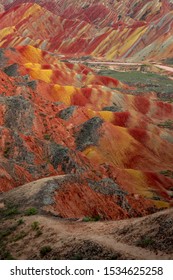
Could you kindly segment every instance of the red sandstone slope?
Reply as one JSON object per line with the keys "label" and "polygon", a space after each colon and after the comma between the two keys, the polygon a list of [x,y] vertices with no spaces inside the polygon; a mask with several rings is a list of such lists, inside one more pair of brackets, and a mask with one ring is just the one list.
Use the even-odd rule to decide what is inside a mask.
{"label": "red sandstone slope", "polygon": [[[68,18],[72,18],[75,14],[79,15],[79,11],[84,14],[88,15],[90,17],[96,13],[100,10],[98,8],[96,12],[93,7],[100,7],[102,16],[108,15],[110,11],[115,14],[122,14],[124,18],[125,16],[129,16],[135,19],[142,17],[149,18],[153,15],[158,17],[159,15],[158,11],[162,13],[159,13],[162,15],[169,10],[172,6],[172,0],[167,0],[155,1],[155,7],[152,0],[147,1],[147,3],[141,0],[136,1],[132,0],[132,1],[127,0],[123,1],[119,0],[119,1],[113,0],[115,1],[105,0],[92,0],[88,1],[82,0],[77,1],[73,0],[65,0],[67,1],[59,0],[36,0],[38,1],[32,0],[1,0],[1,4],[4,5],[6,10],[25,3],[36,3],[57,14],[66,16]],[[152,10],[148,9],[147,13],[144,7],[151,7],[152,5]],[[89,15],[88,11],[92,11]]]}
{"label": "red sandstone slope", "polygon": [[[14,46],[21,44],[31,44],[37,47],[50,51],[55,51],[67,56],[78,56],[89,55],[104,58],[109,60],[130,58],[137,61],[146,60],[158,60],[172,57],[172,27],[173,23],[172,18],[172,6],[165,0],[160,2],[155,0],[146,2],[142,1],[120,1],[116,1],[111,4],[106,1],[103,4],[99,3],[92,3],[88,6],[81,2],[77,5],[70,1],[56,1],[50,4],[41,1],[42,8],[36,4],[28,4],[18,5],[22,1],[16,1],[14,10],[12,4],[9,10],[7,9],[6,13],[1,15],[1,22],[0,26],[2,30],[2,39],[1,47]],[[22,19],[21,14],[24,15]]]}
{"label": "red sandstone slope", "polygon": [[[133,46],[141,47],[142,34],[148,34],[144,41],[161,40],[166,28],[172,24],[170,6],[164,4],[156,20],[156,10],[149,9],[145,22],[140,17],[138,7],[143,15],[145,10],[140,0],[136,7],[132,1],[134,16],[133,20],[129,15],[121,24],[110,26],[105,20],[106,12],[111,14],[109,8],[95,2],[95,6],[85,7],[83,14],[69,8],[55,14],[43,6],[30,3],[15,6],[0,15],[0,66],[1,70],[0,101],[0,184],[1,192],[9,192],[11,198],[21,192],[21,201],[32,194],[28,203],[45,211],[50,211],[62,217],[80,218],[84,216],[98,216],[104,219],[119,219],[144,215],[163,208],[172,206],[173,186],[172,174],[173,170],[173,133],[171,129],[165,129],[157,125],[173,118],[173,103],[165,103],[157,100],[153,94],[135,95],[124,93],[130,87],[115,79],[98,75],[91,69],[83,65],[60,61],[61,55],[72,56],[77,56],[89,54],[96,56],[105,56],[133,54]],[[152,19],[157,24],[162,32],[153,37]],[[164,22],[164,26],[160,26],[160,22]],[[169,40],[171,32],[167,34]],[[102,10],[98,17],[97,12]]]}
{"label": "red sandstone slope", "polygon": [[[173,144],[169,141],[173,137],[172,132],[158,127],[157,122],[171,117],[173,113],[173,105],[151,100],[144,96],[126,95],[110,88],[118,85],[118,80],[105,78],[104,80],[87,67],[80,65],[64,64],[51,54],[41,51],[30,46],[9,50],[1,50],[1,68],[5,72],[1,72],[1,175],[1,191],[7,191],[28,182],[34,181],[40,178],[66,174],[74,174],[74,177],[65,177],[60,183],[61,187],[53,191],[54,206],[50,198],[50,206],[63,217],[98,216],[109,219],[122,218],[146,214],[155,211],[153,207],[170,207],[171,201],[173,180],[160,174],[164,170],[172,170],[172,156]],[[102,108],[108,106],[114,106],[116,110],[112,112]],[[76,88],[76,77],[80,74],[81,83]],[[140,121],[144,128],[140,129]],[[68,207],[61,207],[64,203]],[[120,88],[125,86],[119,83]],[[68,80],[64,79],[68,75]]]}

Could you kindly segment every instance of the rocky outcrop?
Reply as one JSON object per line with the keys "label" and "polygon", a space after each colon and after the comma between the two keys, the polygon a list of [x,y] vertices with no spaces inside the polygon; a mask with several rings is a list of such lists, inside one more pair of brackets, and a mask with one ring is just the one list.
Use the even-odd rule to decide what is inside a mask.
{"label": "rocky outcrop", "polygon": [[26,209],[33,208],[37,209],[41,214],[45,213],[57,216],[61,218],[80,218],[89,217],[95,219],[122,219],[131,217],[135,217],[152,213],[155,209],[152,207],[152,203],[145,201],[142,197],[137,199],[132,195],[128,194],[121,189],[113,180],[106,178],[97,182],[93,180],[79,178],[79,176],[73,175],[65,175],[46,178],[27,184],[5,193],[0,196],[0,203],[4,205],[4,209],[10,205],[19,209],[24,213]]}

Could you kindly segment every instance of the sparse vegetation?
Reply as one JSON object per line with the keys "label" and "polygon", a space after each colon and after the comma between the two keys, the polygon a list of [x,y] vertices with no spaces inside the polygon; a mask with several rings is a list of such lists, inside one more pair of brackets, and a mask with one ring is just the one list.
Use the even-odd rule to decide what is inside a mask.
{"label": "sparse vegetation", "polygon": [[18,233],[13,239],[14,243],[15,242],[19,240],[24,238],[27,234],[26,232],[22,231]]}
{"label": "sparse vegetation", "polygon": [[5,229],[0,231],[0,242],[4,240],[4,238],[8,236],[14,232],[17,228],[17,227],[16,223],[15,225],[10,226],[12,227],[5,228]]}
{"label": "sparse vegetation", "polygon": [[5,158],[9,158],[9,156],[11,149],[11,143],[10,142],[6,142],[4,152],[4,156]]}
{"label": "sparse vegetation", "polygon": [[136,246],[138,246],[144,248],[150,246],[151,246],[155,243],[153,239],[151,237],[147,236],[141,236],[136,242]]}
{"label": "sparse vegetation", "polygon": [[95,222],[100,220],[101,218],[98,214],[97,216],[89,217],[87,217],[87,216],[83,218],[83,222]]}
{"label": "sparse vegetation", "polygon": [[168,120],[162,123],[158,124],[159,127],[161,127],[169,129],[173,129],[173,120]]}
{"label": "sparse vegetation", "polygon": [[44,136],[45,141],[46,140],[50,140],[51,136],[52,135],[46,134]]}
{"label": "sparse vegetation", "polygon": [[161,174],[168,177],[173,178],[173,171],[169,170],[164,170],[159,173]]}
{"label": "sparse vegetation", "polygon": [[75,260],[82,260],[83,258],[81,254],[79,253],[77,253],[70,259]]}
{"label": "sparse vegetation", "polygon": [[39,222],[35,221],[31,224],[32,229],[36,231],[39,229]]}
{"label": "sparse vegetation", "polygon": [[38,229],[36,232],[35,237],[40,237],[38,236],[42,235],[43,231],[42,233],[41,229]]}
{"label": "sparse vegetation", "polygon": [[16,230],[19,225],[19,223],[17,223],[9,227],[4,228],[1,230],[0,231],[0,259],[3,260],[13,260],[14,258],[7,248],[8,240],[13,241],[10,235],[12,235]]}
{"label": "sparse vegetation", "polygon": [[2,260],[15,260],[15,259],[9,251],[4,248],[0,248],[1,251],[0,254]]}
{"label": "sparse vegetation", "polygon": [[0,209],[0,217],[2,218],[6,218],[4,219],[10,218],[16,215],[20,214],[20,212],[16,206],[9,206],[5,209]]}
{"label": "sparse vegetation", "polygon": [[4,156],[5,158],[9,158],[10,148],[11,147],[7,146],[4,151]]}
{"label": "sparse vegetation", "polygon": [[34,221],[31,225],[32,230],[35,231],[36,231],[35,237],[39,237],[42,233],[41,228],[40,230],[39,222],[38,221]]}
{"label": "sparse vegetation", "polygon": [[172,97],[171,97],[173,85],[173,81],[166,76],[157,74],[156,73],[146,72],[146,73],[138,71],[134,71],[120,72],[108,69],[106,70],[102,70],[98,72],[99,75],[110,76],[117,79],[122,82],[126,83],[137,88],[137,90],[133,90],[128,92],[133,94],[135,93],[144,93],[153,91],[161,95],[160,99],[171,102]]}
{"label": "sparse vegetation", "polygon": [[38,212],[39,211],[35,208],[28,208],[25,212],[26,217],[27,216],[36,215]]}
{"label": "sparse vegetation", "polygon": [[17,222],[18,225],[20,225],[24,224],[24,220],[23,219],[19,219]]}
{"label": "sparse vegetation", "polygon": [[8,216],[15,215],[20,213],[18,209],[15,207],[12,208],[7,210],[6,212],[6,216]]}
{"label": "sparse vegetation", "polygon": [[42,258],[48,254],[48,253],[52,251],[52,248],[49,246],[43,246],[40,250],[40,255]]}
{"label": "sparse vegetation", "polygon": [[163,62],[169,65],[173,65],[173,58],[168,58]]}
{"label": "sparse vegetation", "polygon": [[121,255],[118,251],[117,253],[115,253],[111,256],[110,260],[120,260],[121,259]]}

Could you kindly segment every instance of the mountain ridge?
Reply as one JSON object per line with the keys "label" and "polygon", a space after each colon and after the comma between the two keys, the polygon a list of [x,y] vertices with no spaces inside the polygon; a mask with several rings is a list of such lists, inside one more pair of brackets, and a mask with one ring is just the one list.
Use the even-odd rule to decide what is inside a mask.
{"label": "mountain ridge", "polygon": [[[0,219],[0,259],[30,259],[76,259],[123,259],[134,258],[171,259],[173,251],[172,244],[173,168],[173,95],[172,67],[173,9],[171,2],[166,0],[136,1],[71,1],[28,1],[19,0],[15,1],[0,1]],[[43,248],[47,242],[49,246],[45,256]]]}
{"label": "mountain ridge", "polygon": [[[96,12],[95,16],[98,21],[98,25],[93,18],[87,22],[84,17],[82,22],[81,12],[78,13],[74,12],[74,16],[69,17],[68,12],[53,14],[50,11],[40,10],[38,4],[24,4],[23,5],[23,14],[25,9],[29,8],[33,5],[32,12],[38,14],[40,13],[39,18],[35,17],[35,25],[40,24],[40,20],[43,16],[47,28],[50,24],[47,17],[51,16],[51,21],[56,21],[58,16],[65,19],[67,23],[66,27],[60,26],[60,31],[63,27],[64,38],[63,34],[53,34],[54,38],[50,39],[51,32],[49,31],[46,36],[42,34],[42,38],[46,38],[43,42],[39,42],[39,38],[37,38],[38,43],[36,45],[32,38],[34,31],[29,35],[29,33],[24,42],[17,41],[23,44],[35,44],[33,45],[53,52],[55,51],[62,54],[74,56],[75,52],[78,57],[85,55],[90,55],[94,57],[102,58],[108,60],[123,59],[132,59],[133,61],[166,59],[168,57],[172,57],[172,49],[171,42],[172,34],[171,27],[173,23],[172,20],[172,8],[169,6],[167,1],[158,2],[156,6],[151,0],[147,5],[143,6],[145,15],[148,8],[148,19],[142,20],[140,13],[135,15],[133,20],[129,15],[129,11],[125,11],[124,20],[119,17],[114,20],[115,12],[111,12],[104,5],[87,7],[88,13],[90,16]],[[18,5],[15,9],[15,13],[11,7],[12,12],[10,17],[18,18],[16,12],[22,6]],[[74,25],[73,28],[74,34],[69,30],[69,24]],[[19,28],[15,26],[17,32],[22,39]],[[46,27],[38,31],[37,36],[42,33],[42,31],[46,29]],[[131,9],[135,11],[136,8],[133,2]],[[72,16],[73,12],[70,7],[69,14]],[[69,38],[71,38],[73,37],[72,43],[69,42]],[[143,10],[142,9],[139,2],[139,11]],[[121,9],[121,2],[117,2],[116,5],[120,5]],[[76,33],[76,28],[80,28],[78,33]],[[46,7],[43,0],[42,5]],[[8,42],[14,46],[15,46],[12,42]],[[24,28],[26,29],[30,28],[29,26]],[[100,18],[97,17],[99,12]],[[86,34],[81,36],[80,33]],[[79,20],[78,24],[75,20]],[[152,9],[155,7],[156,11]]]}

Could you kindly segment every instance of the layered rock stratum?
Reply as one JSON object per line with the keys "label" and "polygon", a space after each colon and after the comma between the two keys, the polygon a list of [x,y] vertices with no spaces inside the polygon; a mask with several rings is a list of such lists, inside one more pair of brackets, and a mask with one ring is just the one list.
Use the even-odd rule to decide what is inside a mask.
{"label": "layered rock stratum", "polygon": [[138,93],[136,85],[127,84],[112,77],[100,74],[94,68],[78,62],[87,59],[91,62],[108,61],[140,61],[144,60],[148,63],[154,60],[158,63],[166,59],[172,59],[173,13],[171,1],[85,1],[25,1],[1,1],[0,28],[0,169],[0,208],[17,207],[24,212],[29,207],[37,208],[40,215],[49,214],[62,219],[83,219],[120,220],[145,216],[173,206],[173,133],[171,123],[173,116],[173,105],[171,97],[167,103],[160,99],[154,91]]}
{"label": "layered rock stratum", "polygon": [[[12,46],[27,44],[60,54],[73,57],[87,55],[100,58],[107,60],[121,59],[125,60],[130,58],[134,61],[148,60],[161,60],[172,56],[173,49],[172,45],[173,27],[172,29],[173,22],[172,15],[173,11],[172,2],[167,0],[135,1],[75,1],[71,0],[67,1],[33,1],[18,0],[14,1],[4,2],[5,14],[1,16],[1,38],[3,35],[3,40],[0,47],[6,47],[6,36],[8,43]],[[23,15],[20,19],[18,15]]]}

